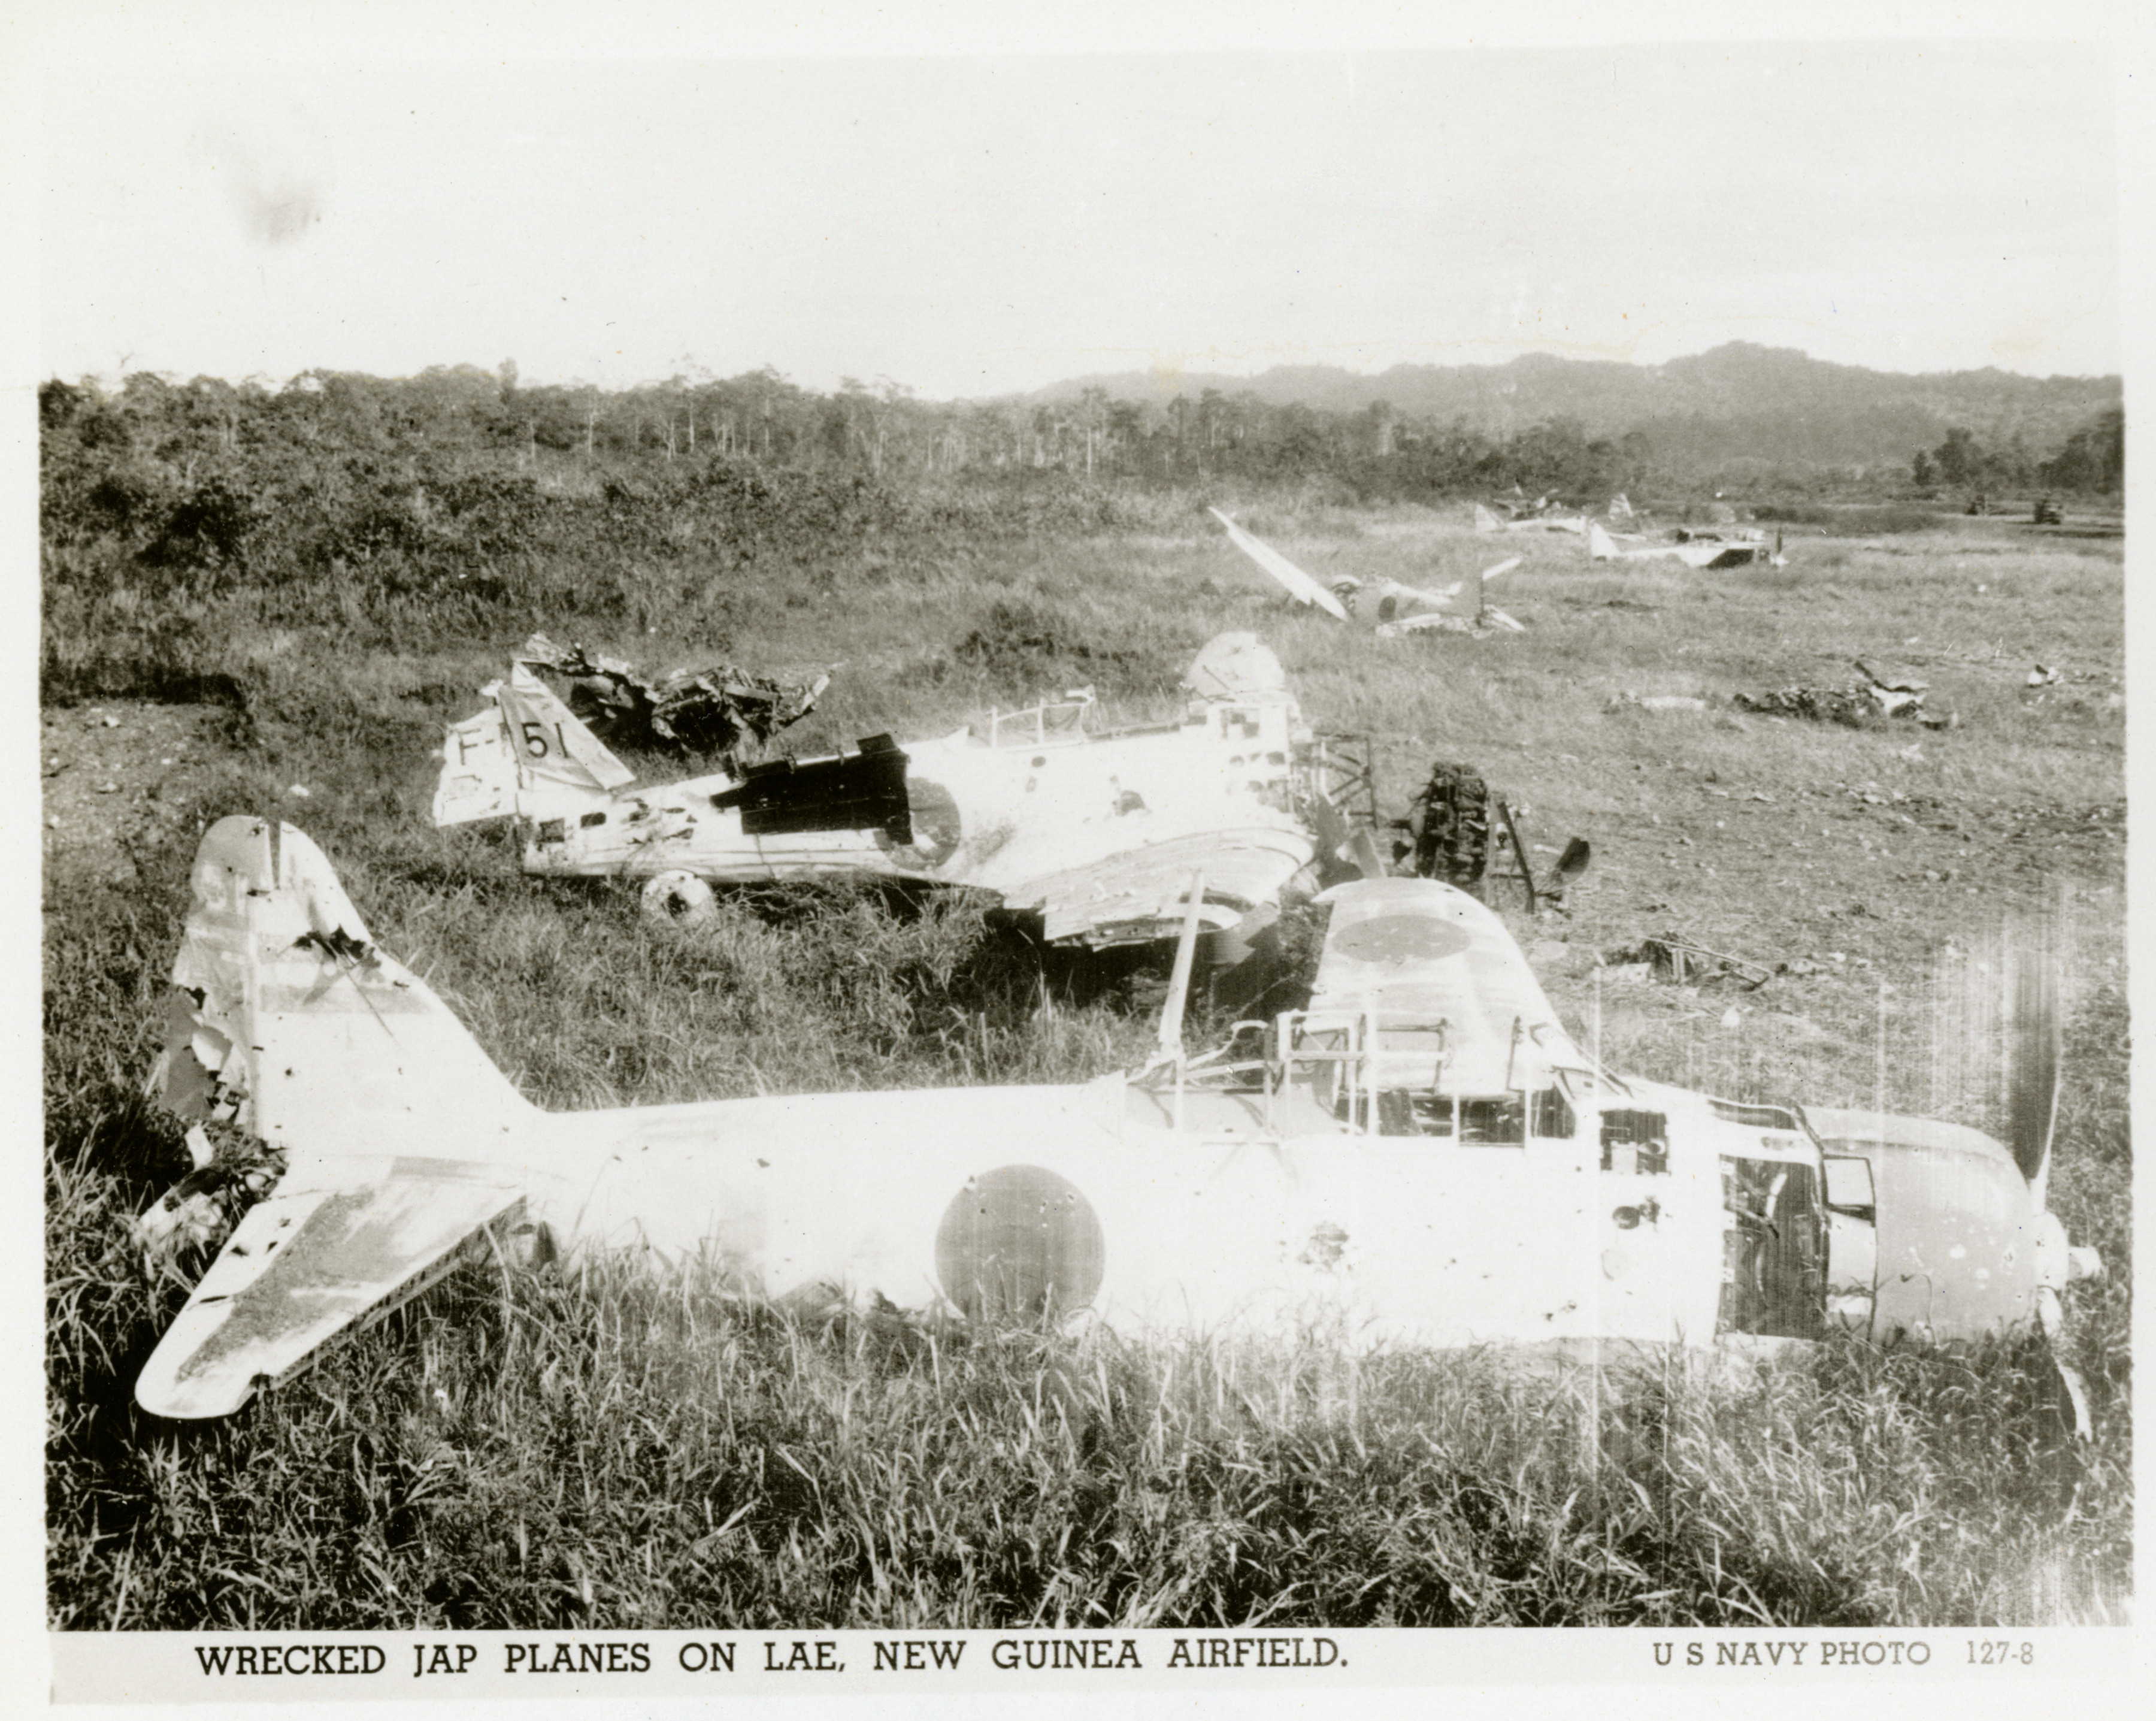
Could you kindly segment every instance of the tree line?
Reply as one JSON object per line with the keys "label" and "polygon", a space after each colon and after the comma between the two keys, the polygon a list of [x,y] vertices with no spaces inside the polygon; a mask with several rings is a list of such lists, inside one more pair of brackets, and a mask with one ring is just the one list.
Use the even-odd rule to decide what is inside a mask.
{"label": "tree line", "polygon": [[2018,435],[2002,444],[1985,446],[1966,428],[1954,427],[1935,449],[1917,450],[1911,464],[1912,481],[1922,491],[1935,493],[1942,488],[1977,495],[2036,488],[2056,491],[2116,494],[2123,490],[2125,465],[2125,429],[2123,408],[2102,410],[2091,423],[2071,434],[2062,447],[2048,458],[2038,460]]}
{"label": "tree line", "polygon": [[513,361],[495,367],[438,367],[407,378],[316,370],[279,383],[132,373],[118,388],[51,379],[39,391],[47,511],[80,505],[88,488],[121,521],[150,510],[192,510],[180,523],[196,539],[231,531],[239,491],[259,495],[264,474],[328,455],[341,464],[452,476],[565,470],[660,472],[720,463],[918,487],[949,478],[1040,475],[1144,488],[1326,483],[1346,500],[1410,500],[1518,491],[1599,503],[1617,491],[1676,496],[1720,490],[1877,495],[2032,488],[2115,493],[2123,482],[2123,411],[2107,408],[2052,451],[2031,450],[2019,432],[1989,447],[1962,428],[1900,469],[1705,456],[1692,436],[1674,449],[1640,429],[1601,435],[1562,414],[1510,429],[1402,411],[1383,400],[1342,412],[1216,388],[1132,399],[1091,385],[1067,398],[927,402],[891,378],[846,379],[828,393],[803,388],[769,367],[727,378],[689,372],[631,388],[522,384]]}

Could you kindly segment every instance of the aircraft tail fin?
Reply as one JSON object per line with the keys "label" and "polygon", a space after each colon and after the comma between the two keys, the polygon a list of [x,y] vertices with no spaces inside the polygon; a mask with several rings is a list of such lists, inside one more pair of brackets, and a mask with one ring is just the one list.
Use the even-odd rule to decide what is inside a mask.
{"label": "aircraft tail fin", "polygon": [[1589,525],[1588,541],[1590,561],[1609,561],[1616,558],[1616,546],[1607,532],[1598,521]]}
{"label": "aircraft tail fin", "polygon": [[[194,864],[192,904],[173,972],[167,1044],[149,1081],[149,1095],[192,1124],[227,1121],[282,1151],[286,1163],[275,1188],[245,1212],[136,1379],[136,1401],[157,1415],[193,1419],[230,1413],[261,1385],[287,1379],[331,1342],[371,1323],[436,1282],[521,1217],[531,1128],[537,1116],[425,983],[378,949],[319,849],[298,830],[258,818],[227,817],[205,833]],[[202,1169],[143,1215],[136,1234],[147,1250],[213,1225],[194,1209],[209,1199]]]}
{"label": "aircraft tail fin", "polygon": [[442,826],[520,813],[545,817],[544,802],[583,801],[630,783],[635,774],[607,748],[526,664],[516,662],[507,680],[485,689],[490,708],[449,727],[443,752],[444,764],[434,804],[434,823]]}
{"label": "aircraft tail fin", "polygon": [[166,1045],[149,1081],[149,1095],[189,1124],[229,1121],[294,1155],[379,1154],[388,1150],[466,1160],[502,1157],[533,1111],[439,998],[422,980],[377,948],[320,849],[295,829],[260,818],[222,819],[203,836],[192,871],[193,901],[173,969]]}

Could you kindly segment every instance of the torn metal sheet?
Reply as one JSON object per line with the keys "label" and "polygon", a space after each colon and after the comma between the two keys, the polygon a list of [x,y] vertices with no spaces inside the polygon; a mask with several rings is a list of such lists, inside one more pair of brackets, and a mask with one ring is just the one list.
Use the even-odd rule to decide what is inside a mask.
{"label": "torn metal sheet", "polygon": [[679,670],[656,681],[647,681],[624,660],[588,654],[579,645],[557,646],[542,634],[533,634],[518,654],[520,663],[552,668],[572,681],[569,708],[599,741],[725,758],[798,721],[811,711],[830,681],[828,672],[807,681],[783,682],[721,664],[701,670]]}
{"label": "torn metal sheet", "polygon": [[1474,530],[1481,533],[1531,531],[1559,532],[1578,535],[1587,530],[1589,521],[1584,514],[1553,511],[1548,496],[1529,504],[1520,499],[1504,504],[1507,513],[1502,516],[1481,502],[1473,506]]}
{"label": "torn metal sheet", "polygon": [[1842,688],[1797,686],[1764,695],[1734,695],[1732,702],[1739,709],[1769,715],[1789,717],[1861,727],[1881,718],[1914,721],[1925,727],[1944,730],[1958,727],[1957,713],[1936,714],[1923,708],[1929,684],[1902,670],[1876,670],[1860,660],[1856,665],[1863,679]]}
{"label": "torn metal sheet", "polygon": [[[542,1112],[521,1099],[425,984],[370,941],[318,849],[292,828],[234,817],[206,834],[176,979],[175,1056],[205,1026],[291,1169],[240,1223],[141,1374],[137,1400],[162,1416],[218,1416],[469,1259],[552,1248],[704,1263],[742,1295],[781,1308],[987,1323],[1102,1321],[1128,1333],[1337,1330],[1360,1345],[1650,1347],[1671,1358],[1830,1331],[1944,1343],[2056,1329],[2061,1293],[2097,1262],[2071,1249],[2044,1199],[2056,1056],[2019,1059],[2012,1148],[1929,1121],[1731,1102],[1606,1071],[1570,1036],[1502,921],[1464,893],[1427,879],[1363,880],[1336,887],[1309,1004],[1192,1056],[1163,1020],[1161,1055],[1141,1072],[1075,1085],[796,1095],[569,1113]],[[1149,905],[1183,912],[1186,950],[1214,888],[1211,860]],[[1887,1283],[1875,1263],[1907,1257],[1927,1276]],[[2016,1028],[2016,1043],[2056,1037],[2053,1016]]]}
{"label": "torn metal sheet", "polygon": [[1712,951],[1671,932],[1644,938],[1638,945],[1603,953],[1602,962],[1607,968],[1625,968],[1645,965],[1658,979],[1679,985],[1700,985],[1725,979],[1736,981],[1747,990],[1755,990],[1774,976],[1772,968],[1726,953]]}

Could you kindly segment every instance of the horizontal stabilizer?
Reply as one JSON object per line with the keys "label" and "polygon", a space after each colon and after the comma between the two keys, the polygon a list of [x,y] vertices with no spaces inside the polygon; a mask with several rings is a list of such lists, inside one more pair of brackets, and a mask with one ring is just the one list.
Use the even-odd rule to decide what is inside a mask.
{"label": "horizontal stabilizer", "polygon": [[393,1157],[309,1156],[295,1163],[273,1194],[248,1211],[145,1366],[136,1386],[138,1402],[154,1415],[188,1420],[229,1414],[262,1385],[285,1379],[329,1340],[378,1319],[454,1269],[486,1225],[513,1215],[524,1199],[521,1174],[507,1168],[466,1161]]}

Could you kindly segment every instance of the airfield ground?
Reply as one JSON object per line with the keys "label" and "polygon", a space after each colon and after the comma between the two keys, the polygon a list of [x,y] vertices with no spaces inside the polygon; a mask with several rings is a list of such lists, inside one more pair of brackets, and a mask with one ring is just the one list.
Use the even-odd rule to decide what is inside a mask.
{"label": "airfield ground", "polygon": [[[2129,1165],[2125,1069],[2123,593],[2120,540],[1958,517],[1881,538],[1792,536],[1786,569],[1699,573],[1668,563],[1598,568],[1568,536],[1475,537],[1464,508],[1229,510],[1311,573],[1442,582],[1517,552],[1524,565],[1492,593],[1527,633],[1382,640],[1286,604],[1190,504],[1148,530],[1038,540],[898,578],[872,549],[852,574],[640,603],[607,632],[535,613],[481,633],[429,627],[425,614],[268,623],[237,600],[198,604],[186,676],[81,669],[126,591],[47,604],[49,680],[74,693],[45,718],[50,1614],[56,1626],[1171,1624],[1600,1622],[2005,1623],[2123,1619],[2131,1605]],[[939,733],[987,706],[1091,681],[1113,717],[1165,716],[1182,664],[1214,631],[1250,629],[1281,653],[1314,723],[1372,737],[1386,813],[1397,813],[1434,758],[1474,763],[1548,849],[1584,835],[1596,858],[1563,917],[1510,917],[1563,1013],[1614,1065],[1743,1097],[1856,1103],[1992,1122],[1996,1069],[1964,1031],[1967,975],[2015,915],[2053,914],[2070,950],[2068,1076],[2053,1205],[2113,1271],[2075,1293],[2071,1349],[2097,1398],[2097,1439],[2073,1451],[2012,1353],[1952,1363],[1840,1348],[1748,1389],[1676,1389],[1653,1406],[1586,1408],[1553,1388],[1418,1356],[1286,1356],[1095,1339],[1045,1374],[1023,1347],[937,1352],[807,1335],[728,1311],[693,1281],[655,1288],[600,1269],[446,1290],[226,1424],[177,1430],[137,1418],[127,1388],[181,1289],[143,1283],[125,1222],[175,1171],[173,1133],[133,1102],[151,1055],[196,835],[225,812],[280,814],[322,843],[379,939],[436,984],[532,1097],[562,1107],[836,1087],[1079,1078],[1133,1061],[1152,1031],[1125,987],[1044,990],[1024,951],[961,903],[911,913],[873,891],[745,892],[706,928],[647,928],[626,886],[526,881],[498,835],[430,829],[431,747],[531,626],[665,669],[723,654],[767,673],[840,665],[819,712],[788,737],[804,753],[879,732]],[[1954,727],[1842,727],[1743,713],[1732,696],[1850,682],[1853,660],[1915,668]],[[1664,930],[1785,972],[1756,989],[1611,980],[1594,958]],[[1652,695],[1698,696],[1698,712],[1642,708]]]}

